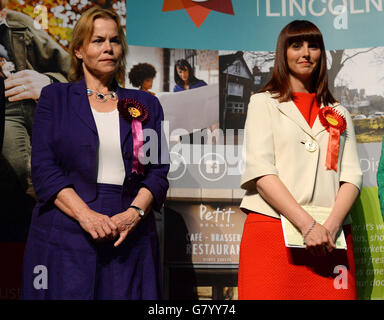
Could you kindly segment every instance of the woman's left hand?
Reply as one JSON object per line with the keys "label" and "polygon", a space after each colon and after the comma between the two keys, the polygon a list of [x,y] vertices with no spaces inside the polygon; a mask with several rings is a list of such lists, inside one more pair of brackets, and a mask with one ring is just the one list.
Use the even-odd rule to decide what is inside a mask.
{"label": "woman's left hand", "polygon": [[115,247],[119,246],[125,239],[130,232],[134,229],[141,219],[141,218],[138,213],[135,209],[129,208],[127,211],[117,214],[111,217],[112,221],[117,225],[119,234],[119,238],[114,244]]}
{"label": "woman's left hand", "polygon": [[341,227],[341,224],[333,220],[332,217],[329,217],[323,224],[323,225],[329,232],[334,242],[335,240],[336,242],[336,236]]}

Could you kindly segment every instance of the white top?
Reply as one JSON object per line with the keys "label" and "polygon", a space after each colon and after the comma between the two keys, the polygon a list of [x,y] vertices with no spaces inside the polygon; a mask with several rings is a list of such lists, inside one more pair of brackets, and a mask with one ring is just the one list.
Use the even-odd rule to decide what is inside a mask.
{"label": "white top", "polygon": [[91,108],[95,121],[98,132],[99,142],[97,183],[102,183],[119,185],[123,184],[125,176],[125,171],[121,148],[120,137],[119,114],[117,109],[111,112],[99,112],[92,108]]}

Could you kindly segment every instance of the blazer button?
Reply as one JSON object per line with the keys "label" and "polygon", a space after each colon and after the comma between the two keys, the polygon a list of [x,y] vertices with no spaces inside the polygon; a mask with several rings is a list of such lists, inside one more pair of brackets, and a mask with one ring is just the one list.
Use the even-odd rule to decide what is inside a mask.
{"label": "blazer button", "polygon": [[305,143],[305,147],[307,151],[311,152],[315,152],[318,148],[318,145],[316,141],[311,140],[307,140]]}

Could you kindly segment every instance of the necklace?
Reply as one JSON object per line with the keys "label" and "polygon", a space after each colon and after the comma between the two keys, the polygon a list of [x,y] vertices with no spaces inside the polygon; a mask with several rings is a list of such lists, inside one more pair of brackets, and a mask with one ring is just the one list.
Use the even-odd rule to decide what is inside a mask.
{"label": "necklace", "polygon": [[108,98],[112,100],[116,100],[117,94],[116,92],[105,93],[105,94],[97,92],[97,91],[87,88],[87,95],[90,96],[93,94],[95,94],[95,100],[103,103],[107,101],[108,99]]}

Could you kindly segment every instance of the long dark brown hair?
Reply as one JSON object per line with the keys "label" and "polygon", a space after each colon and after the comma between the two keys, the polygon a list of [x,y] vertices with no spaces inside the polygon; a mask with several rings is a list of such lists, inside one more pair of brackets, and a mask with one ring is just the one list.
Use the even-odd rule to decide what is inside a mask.
{"label": "long dark brown hair", "polygon": [[189,85],[192,85],[200,81],[199,79],[195,77],[193,68],[192,67],[187,60],[183,59],[179,59],[181,60],[177,60],[174,66],[174,79],[176,84],[183,88],[185,84],[178,74],[177,69],[178,68],[182,69],[183,70],[187,69],[189,72],[189,76],[188,81]]}
{"label": "long dark brown hair", "polygon": [[319,46],[321,53],[319,63],[312,76],[312,92],[316,93],[316,98],[318,103],[331,104],[336,102],[328,87],[328,75],[327,68],[326,53],[322,35],[317,26],[310,22],[305,20],[294,20],[283,28],[280,33],[277,41],[275,59],[272,78],[260,92],[268,91],[276,95],[280,102],[285,102],[292,99],[292,90],[290,86],[289,76],[290,72],[288,67],[287,58],[287,49],[292,43],[306,41],[315,43]]}

